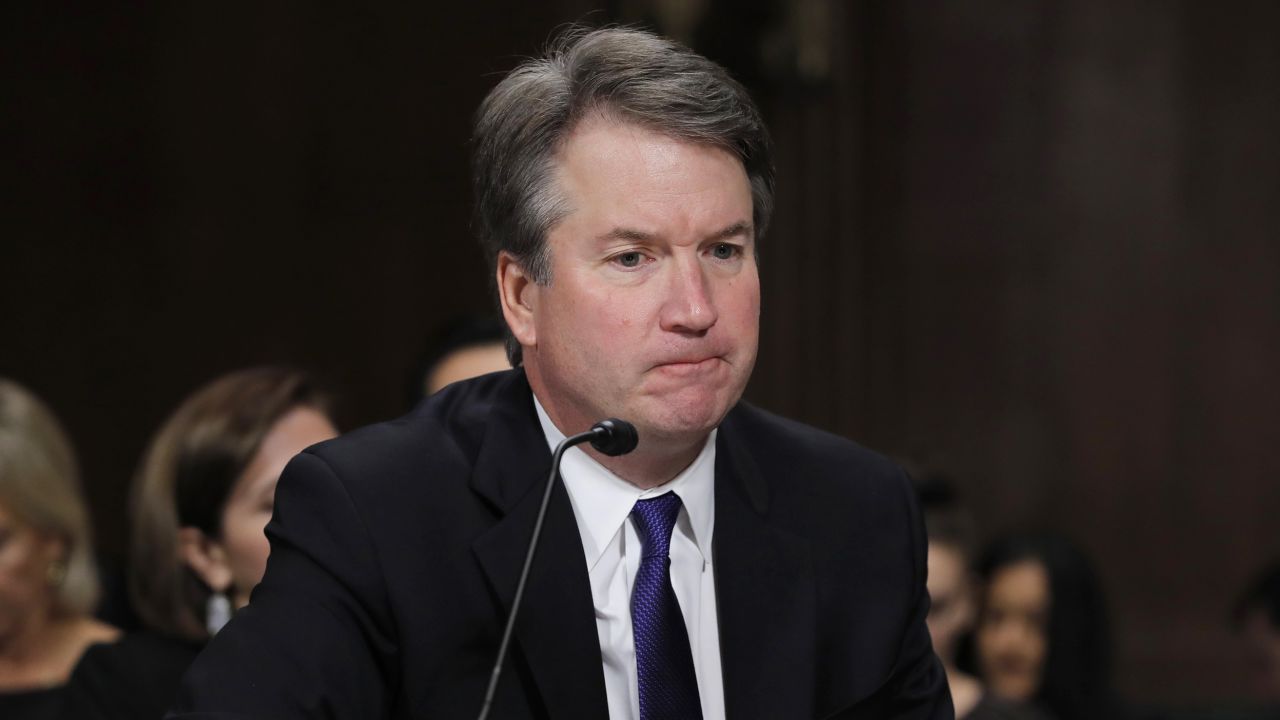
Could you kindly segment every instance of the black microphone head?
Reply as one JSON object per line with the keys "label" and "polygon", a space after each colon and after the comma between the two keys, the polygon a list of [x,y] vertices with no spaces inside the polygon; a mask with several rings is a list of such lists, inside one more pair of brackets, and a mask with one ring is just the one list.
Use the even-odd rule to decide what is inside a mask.
{"label": "black microphone head", "polygon": [[599,422],[592,427],[591,431],[594,435],[590,442],[597,451],[609,456],[618,456],[626,454],[634,450],[638,444],[638,434],[636,428],[629,422],[616,418],[610,418]]}

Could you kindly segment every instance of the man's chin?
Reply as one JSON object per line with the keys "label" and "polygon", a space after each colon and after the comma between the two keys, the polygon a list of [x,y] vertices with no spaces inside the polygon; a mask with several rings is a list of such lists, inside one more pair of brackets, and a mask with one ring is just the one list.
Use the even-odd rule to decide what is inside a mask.
{"label": "man's chin", "polygon": [[641,420],[635,421],[640,432],[641,443],[644,443],[646,436],[657,442],[672,445],[686,445],[703,441],[710,432],[718,426],[725,413],[709,407],[704,407],[682,412],[668,413],[657,416],[645,417]]}
{"label": "man's chin", "polygon": [[741,394],[741,390],[726,384],[687,385],[674,389],[651,387],[625,410],[633,417],[622,416],[637,426],[642,446],[646,441],[646,435],[654,442],[670,446],[684,446],[704,440],[709,433],[718,426]]}

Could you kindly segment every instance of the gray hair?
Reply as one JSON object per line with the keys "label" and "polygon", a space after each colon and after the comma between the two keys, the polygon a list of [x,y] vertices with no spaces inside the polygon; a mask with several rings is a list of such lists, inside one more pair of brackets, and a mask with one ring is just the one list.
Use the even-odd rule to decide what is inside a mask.
{"label": "gray hair", "polygon": [[81,616],[90,614],[95,608],[99,593],[99,583],[94,556],[90,518],[81,490],[77,466],[70,442],[54,415],[37,397],[15,382],[0,377],[0,504],[20,521],[45,535],[58,538],[66,545],[66,555],[59,561],[65,565],[65,573],[53,585],[53,612],[59,616]]}
{"label": "gray hair", "polygon": [[[573,25],[554,39],[544,57],[526,61],[509,73],[488,95],[478,110],[475,126],[472,176],[475,205],[474,226],[492,269],[500,252],[507,252],[538,284],[550,283],[550,260],[545,241],[548,232],[568,211],[553,183],[556,155],[578,123],[590,113],[601,113],[680,139],[722,147],[741,160],[752,188],[754,232],[757,244],[767,228],[773,207],[774,175],[769,136],[759,112],[744,88],[717,64],[675,42],[638,29],[616,27],[593,29]],[[507,349],[513,365],[521,364],[520,346],[508,336]]]}

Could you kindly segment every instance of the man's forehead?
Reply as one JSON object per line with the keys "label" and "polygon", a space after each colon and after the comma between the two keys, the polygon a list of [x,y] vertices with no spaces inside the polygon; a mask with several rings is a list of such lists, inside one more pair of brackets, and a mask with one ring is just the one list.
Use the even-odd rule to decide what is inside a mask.
{"label": "man's forehead", "polygon": [[688,149],[721,153],[733,158],[745,174],[745,168],[737,154],[723,144],[690,138],[654,125],[609,112],[592,112],[578,122],[566,133],[553,156],[554,164],[561,167],[568,161],[605,161],[625,157],[641,147],[667,151],[659,154],[673,155]]}

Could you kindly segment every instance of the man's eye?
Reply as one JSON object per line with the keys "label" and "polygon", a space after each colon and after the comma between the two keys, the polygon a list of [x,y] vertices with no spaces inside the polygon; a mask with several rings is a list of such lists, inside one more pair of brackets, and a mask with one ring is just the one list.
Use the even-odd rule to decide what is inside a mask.
{"label": "man's eye", "polygon": [[725,260],[733,259],[738,253],[738,247],[734,245],[726,243],[722,243],[715,246],[712,251],[714,257],[718,259]]}
{"label": "man's eye", "polygon": [[615,259],[618,264],[626,268],[631,268],[638,267],[642,260],[642,255],[638,252],[628,252],[618,255]]}

